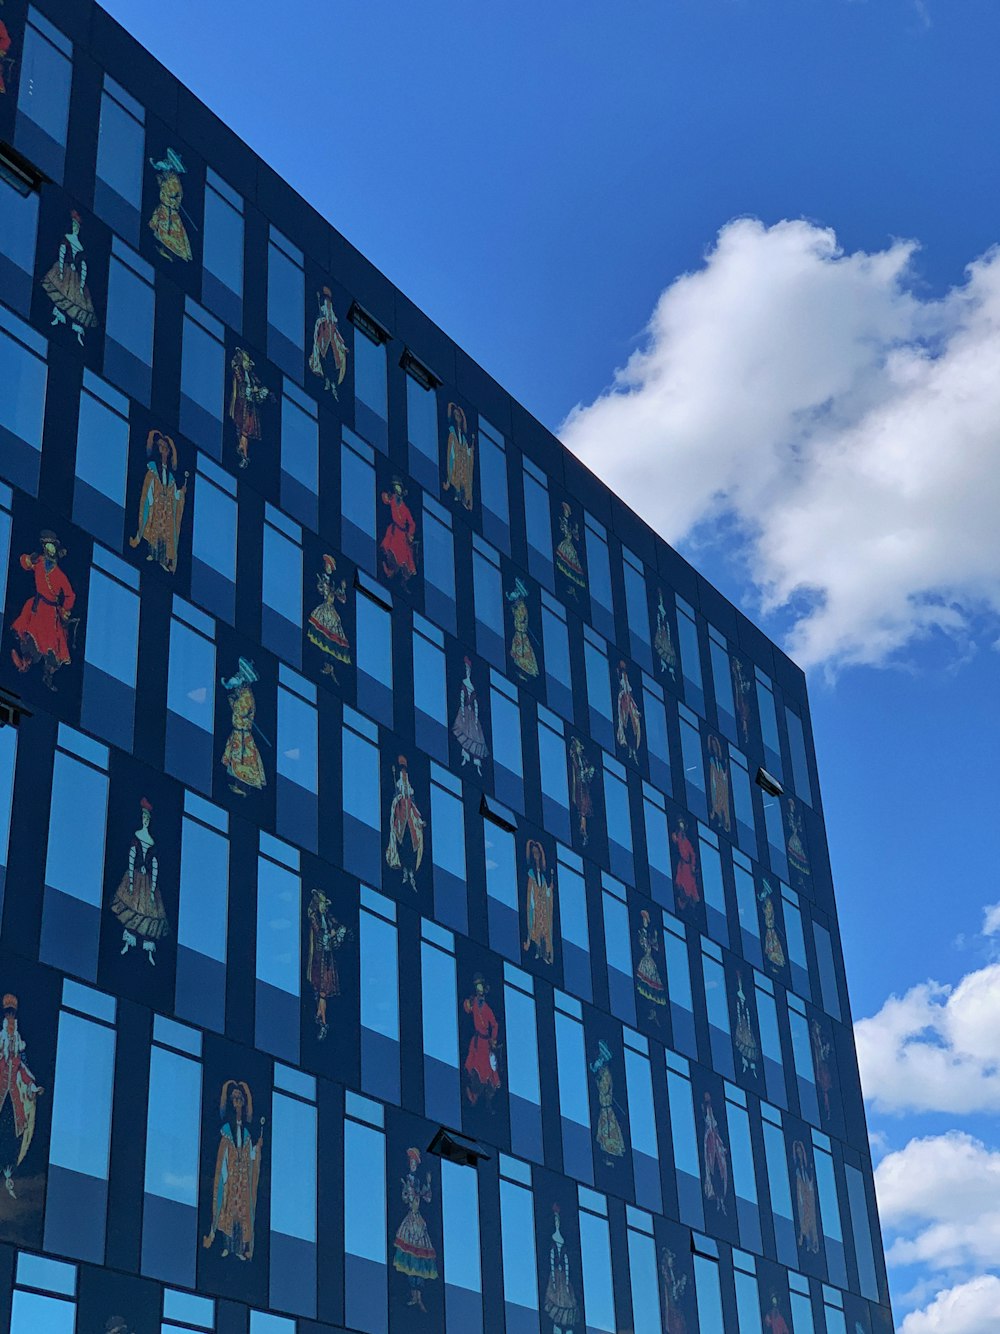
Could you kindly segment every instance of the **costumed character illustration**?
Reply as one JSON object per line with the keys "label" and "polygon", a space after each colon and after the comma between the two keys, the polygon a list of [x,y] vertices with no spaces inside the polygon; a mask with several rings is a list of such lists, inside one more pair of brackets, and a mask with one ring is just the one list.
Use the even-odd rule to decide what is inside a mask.
{"label": "costumed character illustration", "polygon": [[159,885],[159,861],[151,828],[152,804],[143,796],[140,802],[140,822],[131,839],[126,870],[114,893],[110,909],[122,925],[122,956],[142,942],[142,949],[151,965],[155,965],[156,942],[168,934],[170,929]]}
{"label": "costumed character illustration", "polygon": [[475,437],[467,435],[467,422],[465,412],[458,404],[448,403],[449,426],[446,451],[447,457],[446,478],[443,489],[452,492],[454,498],[468,511],[472,511],[475,453]]}
{"label": "costumed character illustration", "polygon": [[703,1148],[704,1162],[703,1193],[706,1200],[714,1200],[718,1211],[727,1214],[726,1203],[729,1187],[728,1149],[723,1140],[715,1114],[710,1093],[706,1091],[703,1100]]}
{"label": "costumed character illustration", "polygon": [[162,160],[148,159],[156,174],[159,191],[159,201],[147,224],[157,241],[160,254],[170,260],[179,259],[189,263],[193,258],[191,245],[182,215],[190,217],[183,208],[183,187],[181,178],[187,171],[180,156],[173,148],[168,147]]}
{"label": "costumed character illustration", "polygon": [[708,742],[709,760],[710,820],[719,824],[726,833],[731,833],[728,765],[722,751],[721,743],[715,735],[710,735]]}
{"label": "costumed character illustration", "polygon": [[324,554],[322,558],[322,568],[317,577],[316,588],[322,600],[311,612],[308,619],[307,634],[309,641],[324,654],[326,659],[321,672],[336,679],[335,661],[349,667],[352,663],[351,648],[337,604],[345,605],[347,601],[347,587],[345,578],[335,581],[336,561],[332,555]]}
{"label": "costumed character illustration", "polygon": [[253,1104],[251,1091],[245,1082],[231,1080],[224,1082],[220,1100],[221,1129],[212,1192],[212,1212],[210,1232],[202,1238],[203,1247],[210,1250],[219,1234],[223,1238],[222,1257],[232,1256],[242,1261],[252,1261],[255,1241],[255,1220],[265,1119],[261,1116],[256,1143],[252,1137]]}
{"label": "costumed character illustration", "polygon": [[346,343],[340,332],[337,317],[334,311],[331,288],[324,286],[321,292],[317,293],[318,313],[314,324],[312,349],[308,364],[311,372],[323,380],[325,389],[338,399],[338,386],[342,384],[346,374],[348,351]]}
{"label": "costumed character illustration", "polygon": [[473,994],[463,1001],[463,1011],[471,1017],[473,1031],[470,1037],[464,1064],[466,1097],[470,1105],[475,1106],[482,1102],[493,1112],[493,1100],[501,1084],[499,1068],[502,1049],[499,1043],[499,1023],[486,998],[490,988],[483,974],[477,972],[473,978]]}
{"label": "costumed character illustration", "polygon": [[676,823],[676,827],[670,837],[677,850],[677,864],[674,874],[675,897],[679,908],[695,905],[702,900],[697,883],[697,852],[688,835],[686,821],[681,817]]}
{"label": "costumed character illustration", "polygon": [[777,1293],[771,1292],[771,1303],[763,1322],[766,1334],[791,1334],[790,1329],[780,1309]]}
{"label": "costumed character illustration", "polygon": [[20,567],[33,575],[35,591],[27,600],[11,628],[17,639],[17,647],[11,650],[12,661],[19,672],[26,673],[36,664],[41,664],[43,685],[55,692],[54,678],[57,671],[71,662],[70,648],[67,630],[72,627],[75,651],[75,636],[79,618],[70,616],[77,600],[75,591],[58,562],[66,553],[54,531],[42,530],[39,536],[41,551],[20,555]]}
{"label": "costumed character illustration", "polygon": [[251,686],[260,679],[252,662],[240,656],[237,671],[230,679],[222,678],[221,683],[227,691],[231,714],[231,731],[220,761],[231,779],[230,789],[238,795],[247,795],[247,789],[262,790],[267,782],[263,761],[254,736],[255,731],[266,744],[270,744],[255,724],[256,704]]}
{"label": "costumed character illustration", "polygon": [[527,881],[526,890],[526,913],[527,935],[522,944],[523,952],[529,952],[533,947],[535,959],[551,965],[553,961],[554,874],[547,873],[545,852],[539,840],[529,839],[526,844]]}
{"label": "costumed character illustration", "polygon": [[69,324],[80,346],[84,346],[85,330],[97,327],[98,321],[93,302],[87,283],[88,267],[84,245],[80,237],[81,215],[74,210],[70,215],[70,229],[61,240],[56,260],[42,279],[42,286],[53,307],[51,326]]}
{"label": "costumed character illustration", "polygon": [[437,1279],[436,1251],[432,1243],[427,1224],[421,1213],[421,1204],[429,1204],[432,1199],[432,1186],[430,1174],[426,1172],[421,1182],[418,1171],[422,1156],[416,1147],[407,1148],[408,1171],[401,1179],[401,1197],[407,1211],[395,1234],[393,1268],[406,1277],[409,1287],[408,1306],[415,1306],[426,1313],[423,1297],[423,1289],[426,1283]]}
{"label": "costumed character illustration", "polygon": [[537,678],[539,674],[538,661],[532,645],[532,637],[529,628],[529,615],[527,603],[528,591],[519,576],[515,581],[514,588],[506,593],[506,598],[511,605],[514,630],[509,651],[511,658],[523,679]]}
{"label": "costumed character illustration", "polygon": [[772,897],[774,892],[769,882],[763,881],[757,898],[761,904],[764,921],[764,954],[775,974],[784,969],[787,961],[780,935],[776,927],[776,915]]}
{"label": "costumed character illustration", "polygon": [[552,1334],[574,1334],[580,1322],[579,1306],[573,1283],[569,1256],[560,1226],[560,1207],[558,1203],[552,1205],[553,1219],[553,1229],[549,1251],[549,1274],[544,1294],[543,1307],[546,1317],[552,1321]]}
{"label": "costumed character illustration", "polygon": [[409,884],[414,891],[418,889],[416,877],[422,862],[424,850],[424,831],[426,823],[417,806],[414,791],[410,781],[406,756],[400,755],[393,769],[395,787],[389,814],[389,836],[385,854],[386,863],[390,868],[401,872],[403,886]]}
{"label": "costumed character illustration", "polygon": [[555,550],[555,560],[557,568],[567,581],[574,596],[577,589],[586,589],[586,579],[577,545],[580,539],[579,526],[573,519],[572,509],[568,502],[562,501],[558,526],[561,538]]}
{"label": "costumed character illustration", "polygon": [[660,1015],[665,1012],[667,998],[663,980],[654,958],[660,950],[659,932],[651,925],[650,912],[644,908],[640,910],[640,924],[637,935],[641,956],[635,970],[635,985],[638,994],[648,1006],[648,1021],[660,1027]]}
{"label": "costumed character illustration", "polygon": [[616,1159],[624,1158],[626,1150],[625,1140],[615,1110],[618,1105],[614,1098],[613,1077],[610,1066],[612,1054],[606,1042],[601,1038],[598,1042],[598,1054],[589,1067],[595,1078],[598,1096],[599,1112],[595,1137],[604,1155],[606,1166],[613,1167]]}
{"label": "costumed character illustration", "polygon": [[240,469],[245,469],[249,464],[249,444],[262,438],[263,429],[262,416],[262,405],[273,394],[257,374],[254,361],[245,349],[237,347],[231,362],[232,378],[228,408],[228,415],[236,430]]}
{"label": "costumed character illustration", "polygon": [[397,574],[401,576],[404,587],[417,570],[415,558],[417,542],[415,521],[405,499],[407,492],[400,478],[395,477],[392,482],[392,489],[381,493],[382,503],[388,506],[390,511],[389,522],[379,545],[381,564],[387,578],[394,579]]}
{"label": "costumed character illustration", "polygon": [[731,673],[737,721],[743,748],[750,746],[752,711],[751,696],[752,684],[740,659],[734,656],[731,660]]}
{"label": "costumed character illustration", "polygon": [[793,1156],[795,1172],[796,1202],[798,1214],[798,1246],[813,1254],[818,1254],[820,1249],[818,1216],[814,1175],[803,1141],[796,1140],[793,1145]]}
{"label": "costumed character illustration", "polygon": [[665,1246],[660,1253],[659,1266],[661,1285],[663,1315],[665,1334],[688,1334],[686,1319],[683,1312],[682,1299],[688,1283],[687,1274],[677,1275],[675,1268],[676,1254]]}
{"label": "costumed character illustration", "polygon": [[793,869],[806,878],[812,874],[805,844],[803,821],[795,799],[788,798],[786,814],[787,820],[787,830],[786,843],[788,860]]}
{"label": "costumed character illustration", "polygon": [[671,680],[676,680],[677,654],[673,641],[670,623],[665,606],[662,591],[659,591],[653,646],[662,671],[670,676]]}
{"label": "costumed character illustration", "polygon": [[625,661],[620,660],[618,666],[617,727],[616,736],[619,746],[627,750],[629,757],[633,762],[638,763],[642,735],[641,715],[633,693]]}
{"label": "costumed character illustration", "polygon": [[341,989],[337,955],[349,940],[353,939],[353,933],[333,915],[329,898],[320,888],[314,888],[311,893],[307,914],[309,937],[306,970],[306,977],[312,989],[316,1005],[315,1018],[318,1041],[324,1041],[328,1034],[328,1018],[327,1003],[330,997],[340,997]]}
{"label": "costumed character illustration", "polygon": [[35,1131],[37,1098],[45,1093],[45,1089],[38,1085],[26,1062],[26,1044],[18,1028],[18,997],[8,992],[2,998],[3,1020],[0,1029],[0,1160],[6,1193],[12,1199],[17,1199],[13,1177],[29,1151]]}
{"label": "costumed character illustration", "polygon": [[470,657],[464,656],[464,675],[460,685],[458,710],[451,730],[461,749],[461,759],[463,767],[471,761],[478,775],[482,778],[482,762],[490,756],[479,714],[479,697],[471,678],[472,664]]}
{"label": "costumed character illustration", "polygon": [[[187,494],[188,472],[184,474],[183,485],[177,486],[178,455],[174,439],[154,429],[149,432],[146,443],[147,465],[139,500],[136,536],[129,538],[129,546],[134,550],[144,541],[147,547],[146,561],[158,563],[165,572],[173,574],[176,570],[182,523]],[[154,451],[159,455],[159,463],[152,458]]]}
{"label": "costumed character illustration", "polygon": [[595,766],[590,762],[581,740],[574,735],[570,741],[569,750],[570,772],[570,799],[577,816],[577,826],[582,846],[587,846],[589,839],[588,823],[594,812],[591,785],[596,773]]}
{"label": "costumed character illustration", "polygon": [[818,1021],[814,1019],[810,1025],[811,1041],[817,1088],[819,1092],[825,1120],[830,1119],[832,1109],[830,1097],[834,1083],[830,1062],[832,1047],[825,1037]]}
{"label": "costumed character illustration", "polygon": [[10,55],[12,40],[8,29],[4,21],[0,18],[0,97],[8,92],[8,83],[12,78],[15,66],[14,57]]}
{"label": "costumed character illustration", "polygon": [[734,1034],[734,1044],[741,1061],[741,1074],[749,1071],[756,1077],[758,1073],[758,1066],[760,1059],[760,1048],[752,1026],[749,1004],[744,991],[741,972],[737,972],[736,1017],[736,1024]]}

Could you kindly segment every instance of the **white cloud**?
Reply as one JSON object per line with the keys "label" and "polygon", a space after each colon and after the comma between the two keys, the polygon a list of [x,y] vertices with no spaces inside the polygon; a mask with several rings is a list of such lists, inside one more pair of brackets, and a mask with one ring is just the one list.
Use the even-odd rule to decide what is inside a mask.
{"label": "white cloud", "polygon": [[908,1314],[900,1327],[900,1334],[996,1334],[1000,1320],[1000,1278],[991,1274],[984,1274],[940,1292],[927,1307]]}
{"label": "white cloud", "polygon": [[985,907],[982,930],[982,934],[986,936],[991,936],[1000,935],[1000,902]]}
{"label": "white cloud", "polygon": [[963,283],[938,300],[916,294],[913,268],[914,242],[896,241],[881,252],[845,254],[832,231],[796,220],[769,227],[745,218],[725,226],[700,269],[677,279],[660,296],[643,342],[601,398],[572,410],[561,431],[565,442],[673,543],[720,518],[740,531],[764,612],[791,605],[796,616],[788,647],[801,663],[883,662],[914,639],[939,630],[963,638],[977,613],[1000,611],[1000,547],[995,538],[1000,488],[1000,254],[993,250],[970,266]]}
{"label": "white cloud", "polygon": [[966,1113],[1000,1110],[1000,964],[993,964],[965,975],[954,988],[931,981],[914,986],[901,997],[892,995],[875,1015],[854,1024],[863,1091],[876,1110],[884,1112],[927,1111]]}
{"label": "white cloud", "polygon": [[957,1130],[945,1134],[911,1140],[904,1148],[886,1155],[874,1171],[881,1222],[892,1238],[887,1250],[887,1261],[896,1266],[919,1264],[936,1273],[994,1265],[1000,1252],[1000,1152],[989,1149],[982,1141]]}

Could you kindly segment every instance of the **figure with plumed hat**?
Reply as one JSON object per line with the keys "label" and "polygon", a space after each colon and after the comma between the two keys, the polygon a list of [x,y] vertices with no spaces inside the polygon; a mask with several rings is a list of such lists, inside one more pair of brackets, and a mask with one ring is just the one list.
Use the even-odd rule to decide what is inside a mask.
{"label": "figure with plumed hat", "polygon": [[160,254],[170,260],[177,258],[189,263],[193,258],[191,245],[182,216],[183,185],[180,177],[186,173],[186,168],[179,154],[172,148],[168,146],[162,160],[150,159],[150,164],[156,173],[159,189],[159,202],[147,224],[157,241]]}
{"label": "figure with plumed hat", "polygon": [[35,592],[25,603],[12,628],[18,642],[11,654],[15,667],[24,674],[37,664],[41,664],[43,683],[48,689],[55,691],[54,677],[57,671],[71,662],[67,628],[77,622],[70,616],[76,601],[76,595],[69,580],[59,564],[60,558],[66,554],[54,532],[44,529],[40,534],[40,550],[20,556],[20,567],[33,575]]}
{"label": "figure with plumed hat", "polygon": [[324,657],[322,672],[336,679],[335,663],[351,666],[351,647],[337,605],[347,603],[347,583],[342,576],[338,583],[335,577],[337,562],[333,555],[325,553],[322,557],[322,567],[317,577],[316,588],[322,600],[311,612],[308,619],[307,634],[310,643],[319,650]]}

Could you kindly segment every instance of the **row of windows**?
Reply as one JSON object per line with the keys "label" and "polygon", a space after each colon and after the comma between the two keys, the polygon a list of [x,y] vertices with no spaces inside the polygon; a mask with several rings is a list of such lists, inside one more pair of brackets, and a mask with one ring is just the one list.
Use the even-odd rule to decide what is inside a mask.
{"label": "row of windows", "polygon": [[[588,1328],[615,1334],[629,1319],[615,1308],[620,1290],[630,1291],[636,1326],[658,1331],[670,1253],[677,1283],[689,1270],[693,1228],[695,1253],[717,1258],[721,1243],[741,1273],[764,1273],[788,1311],[777,1264],[877,1302],[879,1287],[864,1176],[827,1137],[723,1080],[711,1083],[673,1051],[657,1066],[636,1034],[617,1058],[603,1039],[582,1072],[594,1088],[586,1136],[605,1163],[604,1175],[635,1173],[637,1205],[614,1199],[597,1173],[585,1184],[463,1138],[366,1095],[351,1092],[164,1017],[129,1023],[114,998],[6,957],[3,1031],[17,1050],[13,1135],[4,1172],[8,1195],[23,1202],[0,1226],[4,1239],[84,1262],[115,1263],[126,1220],[136,1220],[138,1270],[148,1277],[312,1318],[323,1308],[329,1268],[340,1268],[346,1324],[375,1333],[396,1327],[391,1315],[414,1305],[464,1331],[483,1328],[483,1272],[497,1267],[499,1241],[507,1330],[537,1329],[538,1313],[552,1297],[553,1252]],[[491,1091],[515,1066],[502,1060],[493,997],[480,976],[464,1004],[467,1088],[483,1124],[497,1114]],[[144,1126],[121,1110],[121,1083],[147,1088]],[[579,1123],[562,1110],[562,1137],[579,1154]],[[636,1235],[612,1249],[610,1232],[624,1221]],[[560,1037],[561,1072],[574,1038]],[[432,923],[426,947],[441,947]],[[117,1226],[107,1228],[112,1198]]]}

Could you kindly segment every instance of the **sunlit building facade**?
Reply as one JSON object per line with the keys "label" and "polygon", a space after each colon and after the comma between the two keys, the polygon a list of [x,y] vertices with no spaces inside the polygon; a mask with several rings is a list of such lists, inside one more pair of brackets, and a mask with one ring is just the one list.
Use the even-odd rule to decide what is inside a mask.
{"label": "sunlit building facade", "polygon": [[891,1318],[803,674],[98,7],[81,0],[0,3],[0,853],[0,1327],[16,1334],[419,1334],[889,1334]]}

